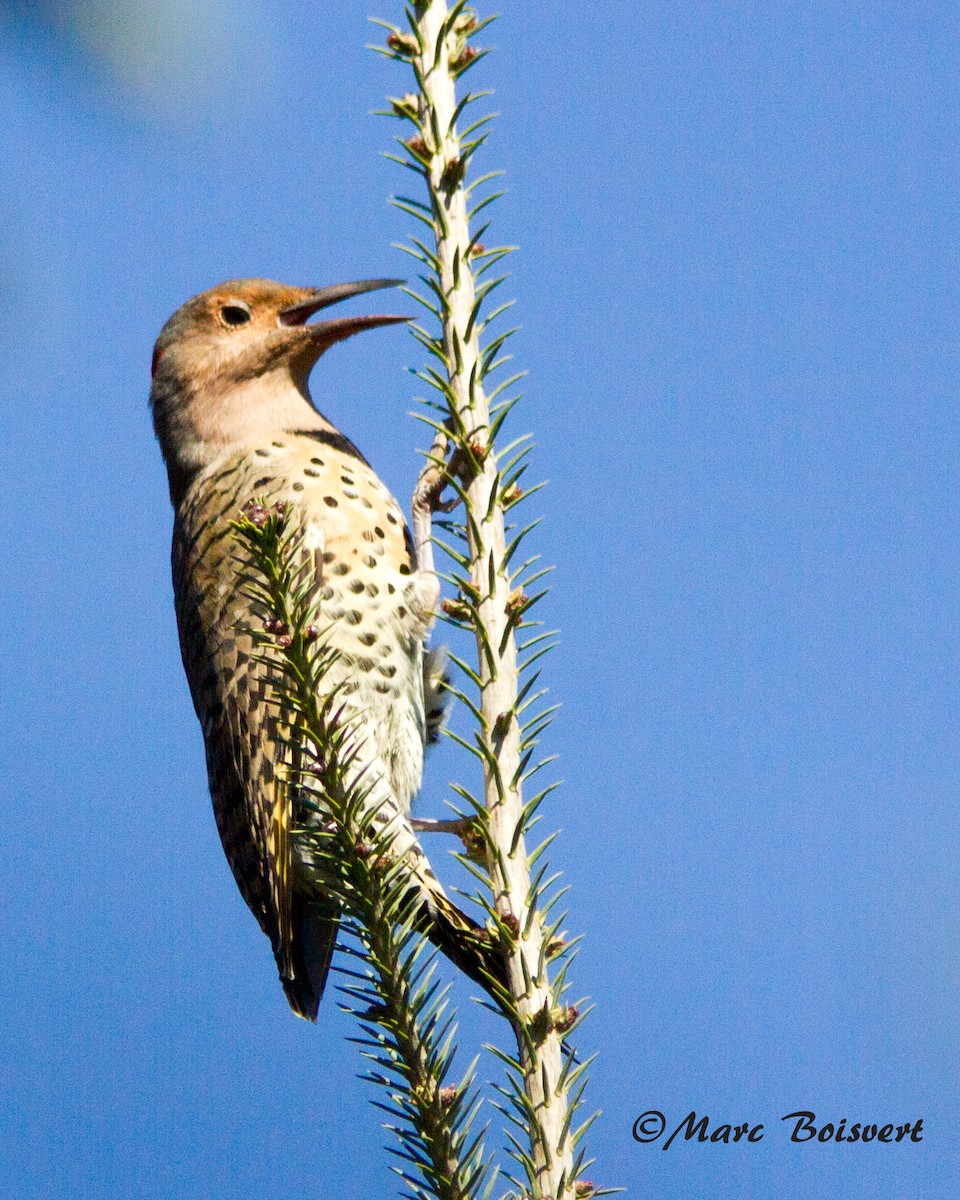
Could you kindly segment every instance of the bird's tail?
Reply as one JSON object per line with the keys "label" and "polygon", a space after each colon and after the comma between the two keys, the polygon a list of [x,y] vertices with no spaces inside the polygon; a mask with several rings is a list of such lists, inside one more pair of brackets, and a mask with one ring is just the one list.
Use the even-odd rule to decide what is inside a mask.
{"label": "bird's tail", "polygon": [[[391,893],[396,889],[396,918],[426,936],[450,961],[484,989],[500,1009],[507,982],[506,964],[498,940],[451,902],[433,871],[417,836],[395,796],[379,763],[371,763],[354,751],[343,768],[345,789],[358,797],[360,825],[367,828],[383,862]],[[301,846],[300,883],[310,880],[309,891],[296,896],[297,911],[291,913],[294,939],[291,978],[281,978],[293,1011],[314,1020],[336,940],[338,911],[336,869],[331,870],[323,850]],[[315,813],[324,811],[322,797],[314,806]]]}
{"label": "bird's tail", "polygon": [[499,1007],[503,1007],[500,997],[507,987],[506,964],[498,942],[490,933],[459,909],[446,895],[412,826],[388,792],[386,797],[380,796],[371,804],[373,823],[379,826],[383,843],[389,847],[389,857],[399,872],[397,884],[402,896],[398,909],[399,915],[427,938],[456,966],[483,988]]}
{"label": "bird's tail", "polygon": [[289,968],[285,971],[278,953],[281,980],[289,1005],[295,1014],[311,1021],[316,1020],[337,939],[339,920],[339,911],[336,905],[328,901],[308,899],[301,894],[293,896],[292,939],[288,958]]}
{"label": "bird's tail", "polygon": [[503,1008],[501,997],[507,987],[506,967],[499,945],[490,933],[458,908],[447,896],[424,856],[415,872],[416,881],[405,897],[411,922],[416,929],[427,937],[456,967],[484,989],[499,1008]]}

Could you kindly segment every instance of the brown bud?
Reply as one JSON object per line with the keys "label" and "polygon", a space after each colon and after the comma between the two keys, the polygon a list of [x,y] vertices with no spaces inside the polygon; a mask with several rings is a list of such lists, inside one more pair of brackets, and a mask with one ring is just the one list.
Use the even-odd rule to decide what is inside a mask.
{"label": "brown bud", "polygon": [[396,33],[392,33],[387,37],[386,42],[387,47],[396,53],[404,56],[411,57],[417,53],[418,45],[416,38],[411,35]]}
{"label": "brown bud", "polygon": [[479,51],[467,45],[451,65],[452,69],[455,74],[462,72],[468,65],[478,57]]}
{"label": "brown bud", "polygon": [[506,610],[509,615],[518,612],[526,605],[528,598],[521,587],[510,593],[506,605]]}
{"label": "brown bud", "polygon": [[313,624],[309,624],[304,631],[304,640],[309,643],[315,641],[320,635],[320,631],[319,627]]}
{"label": "brown bud", "polygon": [[585,1179],[577,1179],[574,1184],[575,1196],[579,1198],[585,1198],[591,1196],[596,1190],[596,1186],[592,1181]]}
{"label": "brown bud", "polygon": [[524,494],[522,489],[515,483],[504,489],[501,495],[501,499],[505,506],[509,506],[520,500]]}
{"label": "brown bud", "polygon": [[406,140],[404,144],[411,153],[416,157],[420,159],[424,159],[428,158],[430,153],[426,143],[422,137],[417,136]]}
{"label": "brown bud", "polygon": [[471,247],[469,253],[469,258],[482,256],[486,252],[486,248],[484,244],[476,241]]}
{"label": "brown bud", "polygon": [[570,1030],[576,1022],[579,1017],[579,1009],[573,1005],[565,1005],[554,1009],[551,1013],[551,1020],[554,1028],[559,1034],[564,1034]]}
{"label": "brown bud", "polygon": [[391,99],[391,106],[395,114],[399,116],[410,116],[415,114],[418,110],[418,98],[416,94],[412,93],[407,93],[403,97]]}
{"label": "brown bud", "polygon": [[565,949],[567,943],[565,938],[558,937],[548,942],[547,947],[547,956],[551,959],[555,957]]}
{"label": "brown bud", "polygon": [[503,738],[507,733],[510,727],[513,715],[513,712],[501,712],[496,719],[493,728],[493,735],[498,738]]}
{"label": "brown bud", "polygon": [[254,525],[261,530],[266,524],[269,518],[269,513],[265,506],[256,501],[250,501],[245,504],[241,510],[241,514]]}
{"label": "brown bud", "polygon": [[374,849],[373,844],[368,841],[362,840],[358,840],[355,845],[355,853],[362,859],[368,858],[373,853]]}
{"label": "brown bud", "polygon": [[453,190],[462,182],[466,171],[466,163],[459,157],[455,156],[447,162],[440,177],[439,184],[445,190]]}
{"label": "brown bud", "polygon": [[457,1095],[457,1087],[453,1085],[448,1085],[439,1089],[438,1096],[441,1104],[445,1107],[449,1107],[454,1101]]}
{"label": "brown bud", "polygon": [[468,444],[468,448],[472,456],[478,464],[483,464],[487,457],[489,452],[488,444],[479,437],[474,437]]}
{"label": "brown bud", "polygon": [[466,621],[470,619],[470,610],[467,604],[463,600],[457,599],[445,599],[441,601],[440,608],[441,612],[455,620]]}
{"label": "brown bud", "polygon": [[276,642],[279,647],[283,649],[289,648],[292,643],[292,637],[288,634],[281,634],[276,637]]}
{"label": "brown bud", "polygon": [[510,933],[515,940],[519,936],[521,927],[519,919],[514,913],[511,912],[500,916],[500,922]]}

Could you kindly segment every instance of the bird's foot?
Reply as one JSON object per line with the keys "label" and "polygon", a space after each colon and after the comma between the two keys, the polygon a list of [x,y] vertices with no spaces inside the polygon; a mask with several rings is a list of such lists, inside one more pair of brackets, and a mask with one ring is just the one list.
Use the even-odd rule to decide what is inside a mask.
{"label": "bird's foot", "polygon": [[412,497],[413,531],[418,563],[422,570],[433,571],[432,536],[432,519],[435,512],[449,513],[453,511],[460,502],[460,496],[456,495],[448,500],[443,500],[442,495],[447,486],[463,474],[465,463],[462,451],[457,447],[448,455],[451,439],[445,431],[438,430],[424,467],[421,472]]}
{"label": "bird's foot", "polygon": [[408,819],[412,828],[419,833],[449,833],[458,836],[464,845],[466,857],[481,864],[485,861],[485,840],[477,818],[467,817],[452,819],[412,818]]}
{"label": "bird's foot", "polygon": [[409,823],[416,832],[426,832],[449,833],[461,836],[472,822],[471,818],[449,819],[415,818],[410,816]]}

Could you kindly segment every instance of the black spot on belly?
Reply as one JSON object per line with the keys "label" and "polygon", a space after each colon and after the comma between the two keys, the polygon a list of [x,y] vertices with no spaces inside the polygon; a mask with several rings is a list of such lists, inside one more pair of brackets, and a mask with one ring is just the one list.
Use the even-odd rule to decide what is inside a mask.
{"label": "black spot on belly", "polygon": [[368,509],[372,509],[373,505],[371,501],[366,497],[360,497],[361,504]]}
{"label": "black spot on belly", "polygon": [[362,615],[359,611],[353,610],[346,613],[346,619],[349,624],[354,625],[359,625],[362,621]]}
{"label": "black spot on belly", "polygon": [[330,507],[334,508],[338,506],[338,502],[336,498],[331,496],[324,496],[324,503]]}
{"label": "black spot on belly", "polygon": [[396,689],[393,685],[383,682],[374,682],[374,690],[379,693],[385,695],[395,696],[398,694]]}
{"label": "black spot on belly", "polygon": [[357,636],[360,643],[368,647],[373,646],[376,641],[376,634],[372,632],[366,632]]}
{"label": "black spot on belly", "polygon": [[316,470],[311,467],[306,467],[308,468],[304,468],[304,474],[309,477],[318,478],[320,473]]}
{"label": "black spot on belly", "polygon": [[398,569],[401,575],[411,575],[411,569],[409,565],[405,564],[401,564]]}
{"label": "black spot on belly", "polygon": [[397,616],[401,619],[405,618],[407,614],[407,609],[403,606],[399,606],[397,610]]}
{"label": "black spot on belly", "polygon": [[334,590],[331,586],[327,585],[322,587],[319,593],[320,599],[323,601],[329,601],[333,599],[334,595]]}
{"label": "black spot on belly", "polygon": [[362,559],[363,564],[369,568],[372,568],[376,566],[376,559],[371,555],[365,555]]}
{"label": "black spot on belly", "polygon": [[261,488],[272,482],[272,477],[262,477],[253,484],[254,488]]}
{"label": "black spot on belly", "polygon": [[367,657],[359,657],[355,659],[356,668],[364,672],[368,672],[372,671],[375,665],[373,660]]}
{"label": "black spot on belly", "polygon": [[392,512],[387,514],[387,518],[388,522],[394,525],[398,523],[395,515]]}
{"label": "black spot on belly", "polygon": [[372,543],[374,540],[374,533],[369,530],[363,530],[362,537],[364,540]]}
{"label": "black spot on belly", "polygon": [[256,455],[262,457],[269,457],[269,451],[267,450],[258,448],[255,452]]}
{"label": "black spot on belly", "polygon": [[332,568],[333,575],[346,576],[350,571],[350,565],[342,561],[336,563]]}
{"label": "black spot on belly", "polygon": [[394,594],[396,589],[392,583],[388,583],[387,588],[388,594]]}
{"label": "black spot on belly", "polygon": [[327,564],[334,562],[335,555],[331,552],[327,551],[323,553],[321,561]]}
{"label": "black spot on belly", "polygon": [[372,597],[376,597],[379,593],[379,589],[377,585],[373,583],[368,583],[366,586],[366,591],[368,595]]}
{"label": "black spot on belly", "polygon": [[310,458],[312,464],[323,467],[325,465],[324,460],[317,457]]}
{"label": "black spot on belly", "polygon": [[355,594],[359,594],[365,590],[363,581],[356,579],[349,583],[349,590]]}
{"label": "black spot on belly", "polygon": [[277,441],[272,441],[272,446],[276,448],[284,448],[284,444]]}
{"label": "black spot on belly", "polygon": [[299,492],[304,491],[304,484],[298,481],[292,484],[292,490]]}
{"label": "black spot on belly", "polygon": [[377,671],[386,678],[393,678],[397,672],[396,666],[389,664],[381,664],[377,666]]}
{"label": "black spot on belly", "polygon": [[341,475],[341,481],[345,484],[349,486],[353,486],[356,482],[351,478],[345,475]]}
{"label": "black spot on belly", "polygon": [[376,526],[374,530],[375,535],[379,538],[384,538],[385,534],[384,530],[380,526]]}

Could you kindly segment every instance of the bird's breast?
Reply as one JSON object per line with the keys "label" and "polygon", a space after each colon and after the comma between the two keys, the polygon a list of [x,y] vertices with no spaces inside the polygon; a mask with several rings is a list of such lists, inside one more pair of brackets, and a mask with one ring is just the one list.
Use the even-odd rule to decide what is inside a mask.
{"label": "bird's breast", "polygon": [[[304,547],[313,559],[315,618],[325,643],[337,652],[326,680],[337,687],[348,705],[361,711],[370,747],[386,768],[398,799],[406,806],[419,786],[425,736],[422,672],[423,642],[429,620],[419,600],[419,584],[410,535],[400,506],[366,463],[350,447],[300,434],[275,437],[213,466],[197,489],[197,508],[215,515],[222,526],[235,519],[245,503],[252,499],[289,502],[302,529]],[[225,561],[212,573],[197,562],[199,576],[205,579],[209,603],[218,609],[225,627],[230,625],[232,611],[245,612],[240,569],[224,578]],[[223,544],[208,537],[211,547]]]}

